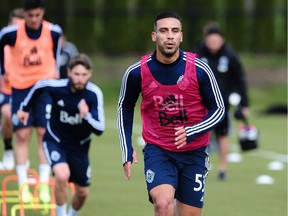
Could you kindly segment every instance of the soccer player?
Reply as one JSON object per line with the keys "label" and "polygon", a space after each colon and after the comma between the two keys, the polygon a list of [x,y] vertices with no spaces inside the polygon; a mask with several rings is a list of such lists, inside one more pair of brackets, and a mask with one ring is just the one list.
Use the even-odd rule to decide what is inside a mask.
{"label": "soccer player", "polygon": [[61,41],[60,61],[60,78],[67,78],[67,67],[70,60],[72,58],[79,54],[77,47],[71,42],[69,41],[67,41],[67,39],[66,35],[62,34]]}
{"label": "soccer player", "polygon": [[91,140],[91,131],[98,135],[102,134],[105,128],[103,97],[101,89],[88,80],[92,77],[92,65],[89,58],[84,54],[80,54],[71,59],[68,65],[68,79],[48,80],[39,81],[31,90],[21,105],[18,115],[20,121],[26,124],[27,122],[29,111],[36,102],[38,97],[45,92],[48,92],[52,99],[52,104],[51,115],[44,138],[43,144],[47,158],[53,170],[55,177],[55,193],[57,208],[57,215],[62,216],[66,216],[67,198],[67,185],[68,181],[72,181],[75,186],[75,191],[69,211],[67,216],[76,216],[81,208],[88,194],[88,187],[91,182],[91,169],[89,163],[88,152]]}
{"label": "soccer player", "polygon": [[[5,54],[4,65],[6,73],[5,76],[1,77],[0,101],[1,117],[1,130],[3,138],[4,148],[4,152],[2,162],[3,169],[10,170],[14,169],[15,165],[13,149],[12,143],[13,129],[11,118],[11,113],[10,98],[12,90],[9,81],[8,75],[10,70],[9,70],[13,65],[13,63],[10,63],[10,49],[7,45],[4,49]],[[24,10],[21,8],[16,8],[10,12],[9,17],[8,26],[16,24],[20,20],[24,20]]]}
{"label": "soccer player", "polygon": [[[39,176],[41,183],[48,183],[50,176],[50,167],[43,153],[42,142],[47,120],[45,114],[49,104],[49,97],[44,95],[39,100],[31,112],[27,125],[22,124],[17,117],[16,113],[21,103],[33,85],[39,80],[58,77],[56,59],[60,52],[60,46],[58,46],[62,32],[61,28],[58,25],[47,22],[43,18],[45,11],[45,4],[44,0],[24,0],[24,20],[19,22],[15,25],[2,28],[0,35],[0,62],[1,74],[5,76],[5,70],[3,62],[4,56],[4,48],[6,45],[10,46],[10,58],[13,63],[12,71],[9,72],[9,80],[12,87],[12,122],[16,140],[14,149],[19,187],[23,187],[22,199],[26,203],[31,201],[32,196],[29,190],[27,172],[27,162],[29,159],[29,149],[28,146],[34,126],[37,132],[39,169]],[[49,192],[49,188],[47,184],[42,184],[39,187],[39,196],[41,201],[45,203],[49,203],[51,198]]]}
{"label": "soccer player", "polygon": [[197,58],[195,54],[183,51],[179,47],[183,39],[181,18],[176,12],[163,12],[157,16],[154,22],[154,30],[151,35],[152,41],[156,43],[156,49],[154,53],[143,56],[140,61],[130,66],[124,74],[118,104],[118,127],[125,178],[129,181],[131,174],[131,164],[137,161],[137,155],[132,146],[132,131],[134,108],[140,94],[142,95],[141,112],[143,130],[142,135],[146,144],[143,150],[144,156],[144,165],[147,189],[149,194],[149,199],[154,205],[154,211],[156,216],[172,216],[174,212],[180,216],[200,216],[203,205],[205,186],[205,181],[209,168],[209,159],[206,149],[209,144],[210,130],[221,122],[225,112],[224,105],[218,86],[212,71],[207,64]]}
{"label": "soccer player", "polygon": [[247,87],[243,68],[238,56],[234,50],[226,43],[222,32],[218,23],[214,22],[208,22],[203,29],[203,41],[199,45],[197,53],[201,59],[207,63],[211,68],[219,85],[220,90],[223,97],[226,112],[223,120],[214,130],[219,149],[219,157],[220,159],[218,175],[219,180],[227,180],[227,155],[229,151],[229,130],[230,126],[229,113],[229,97],[232,92],[236,92],[240,94],[241,98],[240,105],[240,110],[245,117],[248,117],[249,110],[248,105]]}

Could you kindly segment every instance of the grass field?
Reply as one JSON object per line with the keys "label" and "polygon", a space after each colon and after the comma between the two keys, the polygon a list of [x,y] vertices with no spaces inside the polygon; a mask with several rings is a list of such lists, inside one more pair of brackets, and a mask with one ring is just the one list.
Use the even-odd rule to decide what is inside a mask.
{"label": "grass field", "polygon": [[[266,115],[262,112],[268,105],[276,103],[287,104],[287,85],[279,85],[262,88],[252,86],[249,92],[251,102],[250,121],[260,130],[260,145],[258,150],[242,153],[239,149],[236,132],[239,122],[234,121],[234,129],[231,136],[231,152],[236,152],[241,154],[243,160],[239,163],[229,163],[229,179],[225,182],[217,181],[217,171],[218,157],[216,152],[210,154],[212,167],[206,182],[206,195],[203,216],[287,216],[287,115]],[[93,178],[88,199],[80,215],[85,216],[148,216],[153,215],[153,206],[148,202],[143,172],[142,147],[137,144],[137,139],[141,134],[141,124],[139,116],[139,109],[135,109],[137,114],[134,127],[134,146],[138,154],[139,163],[132,166],[132,179],[128,182],[124,179],[116,121],[117,103],[120,84],[119,75],[129,64],[133,63],[135,58],[133,56],[123,63],[123,59],[113,61],[115,69],[118,64],[123,66],[118,68],[120,72],[113,70],[111,64],[105,68],[106,58],[94,61],[99,72],[103,69],[105,73],[97,74],[93,77],[103,90],[105,98],[106,130],[102,136],[93,138],[90,151],[90,156],[93,172]],[[257,176],[264,175],[269,175],[275,180],[273,185],[260,185],[255,183]],[[267,168],[268,164],[275,160],[282,161],[286,168],[281,171],[272,171]],[[31,167],[36,168],[37,164],[35,151],[36,147],[34,137],[30,146],[31,158]],[[29,211],[29,216],[42,215],[38,212]]]}

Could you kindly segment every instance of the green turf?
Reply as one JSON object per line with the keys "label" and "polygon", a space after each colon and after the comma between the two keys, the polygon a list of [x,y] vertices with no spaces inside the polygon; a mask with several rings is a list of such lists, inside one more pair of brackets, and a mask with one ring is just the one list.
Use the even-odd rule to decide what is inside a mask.
{"label": "green turf", "polygon": [[[266,115],[262,112],[269,105],[275,103],[287,104],[287,86],[281,85],[262,89],[251,86],[250,93],[252,106],[250,116],[251,123],[257,126],[260,132],[260,145],[258,150],[245,153],[240,152],[236,133],[239,122],[234,121],[234,129],[231,138],[231,152],[239,152],[243,158],[241,163],[229,163],[229,179],[225,182],[217,181],[217,173],[218,157],[216,152],[211,154],[212,168],[206,182],[206,195],[203,216],[287,216],[287,162],[284,163],[286,169],[282,171],[269,171],[266,166],[273,160],[287,158],[287,115]],[[135,148],[138,154],[139,163],[132,166],[132,177],[128,183],[124,178],[116,121],[117,103],[120,85],[119,74],[110,76],[111,71],[105,67],[105,59],[98,62],[98,70],[105,69],[106,76],[94,75],[96,81],[103,90],[105,98],[106,130],[102,136],[98,137],[94,136],[90,151],[90,156],[93,172],[93,177],[89,196],[80,216],[146,216],[153,215],[153,207],[148,201],[143,172],[143,157],[141,152],[142,148],[136,144],[136,140],[140,135],[141,126],[138,107],[136,111],[135,123],[133,139]],[[264,174],[269,175],[275,180],[274,185],[257,185],[255,181],[257,177]],[[33,138],[30,148],[31,167],[36,169],[36,144]],[[114,67],[128,65],[134,62],[134,58],[115,61]],[[29,215],[39,215],[39,212],[30,211]]]}

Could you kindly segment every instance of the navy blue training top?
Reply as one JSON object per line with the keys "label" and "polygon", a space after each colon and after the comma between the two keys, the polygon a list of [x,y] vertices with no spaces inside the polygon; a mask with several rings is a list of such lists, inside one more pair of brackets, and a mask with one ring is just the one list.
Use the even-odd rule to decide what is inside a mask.
{"label": "navy blue training top", "polygon": [[[103,96],[101,89],[96,85],[91,82],[88,83],[83,91],[76,92],[72,92],[69,79],[61,79],[59,80],[53,79],[39,81],[34,85],[20,106],[20,110],[28,111],[39,95],[45,91],[51,96],[52,100],[51,118],[48,121],[44,139],[52,139],[60,144],[70,148],[74,145],[83,144],[91,140],[91,132],[93,132],[97,135],[99,135],[104,131],[105,127]],[[78,105],[81,99],[84,99],[89,107],[89,112],[83,119],[80,115]]]}

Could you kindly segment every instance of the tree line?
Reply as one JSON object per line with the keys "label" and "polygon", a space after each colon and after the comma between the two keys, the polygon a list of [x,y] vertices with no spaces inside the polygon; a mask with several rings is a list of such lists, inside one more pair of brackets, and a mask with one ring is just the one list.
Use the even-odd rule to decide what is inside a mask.
{"label": "tree line", "polygon": [[[232,1],[226,0],[117,0],[46,0],[46,13],[45,18],[50,21],[59,24],[70,41],[74,42],[80,50],[87,52],[96,52],[115,55],[150,51],[154,49],[154,45],[151,41],[150,33],[153,31],[153,24],[156,14],[165,10],[173,10],[179,13],[183,19],[183,26],[184,40],[181,47],[186,50],[191,50],[202,39],[202,27],[209,21],[215,21],[219,22],[227,41],[238,51],[251,52],[287,53],[287,2],[284,0],[234,0]],[[23,0],[1,0],[0,7],[0,22],[1,26],[5,26],[7,22],[9,11],[16,7],[21,7]]]}

